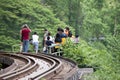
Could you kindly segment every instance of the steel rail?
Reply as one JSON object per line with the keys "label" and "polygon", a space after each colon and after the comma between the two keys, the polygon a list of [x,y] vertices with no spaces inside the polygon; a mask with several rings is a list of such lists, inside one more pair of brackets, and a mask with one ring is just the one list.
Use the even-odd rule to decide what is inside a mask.
{"label": "steel rail", "polygon": [[[38,57],[36,58],[41,58],[45,60],[46,61],[47,59],[47,62],[50,62],[52,61],[52,65],[49,69],[49,70],[46,71],[39,74],[39,73],[30,79],[34,80],[38,80],[42,78],[43,78],[43,76],[50,74],[52,75],[52,73],[54,77],[54,74],[59,72],[60,71],[62,70],[60,69],[62,65],[62,63],[59,59],[49,56],[47,56],[43,54],[39,55],[25,54],[23,55]],[[50,61],[48,61],[48,60],[49,60]],[[53,65],[53,63],[54,63],[54,64]]]}
{"label": "steel rail", "polygon": [[[8,76],[4,77],[0,77],[0,79],[7,80],[25,80],[20,78],[28,76],[30,78],[26,80],[39,80],[43,79],[48,80],[70,80],[68,79],[73,80],[79,79],[74,77],[78,77],[75,75],[77,72],[78,68],[76,63],[68,59],[53,55],[44,54],[40,53],[38,55],[30,53],[26,53],[28,54],[18,54],[14,55],[16,54],[12,55],[14,54],[9,54],[9,56],[14,56],[24,57],[29,60],[30,60],[30,65],[33,59],[34,63],[35,62],[34,64],[28,66],[28,67],[20,71],[13,74],[9,74]],[[46,62],[47,63],[51,64],[50,65],[49,69],[45,70],[47,71],[40,72],[40,69],[39,72],[38,70],[38,69],[40,65],[37,63],[36,64],[37,60],[40,59]],[[29,74],[33,74],[33,72],[38,72],[37,74],[33,75],[34,76],[29,76],[29,75]],[[7,55],[6,52],[5,55]],[[12,57],[14,58],[16,57]],[[36,62],[35,60],[36,58]],[[37,71],[36,71],[34,70],[37,70]],[[32,66],[33,65],[35,66]]]}
{"label": "steel rail", "polygon": [[50,58],[56,62],[57,63],[53,66],[55,67],[53,67],[47,71],[46,71],[38,76],[32,79],[35,80],[39,80],[43,78],[46,78],[44,79],[48,80],[52,77],[54,76],[62,70],[62,64],[61,60],[58,59],[54,57],[42,54],[38,55],[39,56],[44,56]]}
{"label": "steel rail", "polygon": [[[10,75],[3,78],[5,80],[11,80],[18,79],[24,76],[23,75],[23,74],[26,75],[30,74],[34,69],[35,71],[38,66],[34,60],[29,57],[29,59],[31,62],[32,63],[28,66],[30,67],[28,67],[23,70],[19,71],[20,72],[15,71],[15,73]],[[17,75],[17,79],[16,77]],[[32,70],[32,71],[31,72],[31,70]]]}
{"label": "steel rail", "polygon": [[[32,66],[30,65],[31,63],[32,58],[31,60],[29,56],[32,56],[37,58],[42,59],[45,61],[50,63],[51,65],[50,69],[40,74],[36,75],[32,78],[30,79],[34,79],[47,72],[53,69],[54,67],[55,69],[55,66],[59,63],[55,64],[57,63],[51,58],[49,58],[45,56],[41,56],[29,54],[25,54],[21,55],[22,54],[18,55],[12,54],[7,54],[5,53],[3,54],[2,55],[14,58],[19,57],[20,59],[22,55],[23,58],[23,56],[27,56],[25,57],[29,62],[29,66],[25,67],[25,66],[21,68],[11,72],[1,75],[0,78],[1,78],[5,80],[14,80],[16,76],[19,78],[22,77],[19,75],[24,74],[26,74],[26,72],[30,72]],[[35,67],[37,64],[34,64],[34,68]],[[35,63],[35,61],[33,62]],[[23,61],[24,61],[24,60],[23,59]],[[32,63],[32,65],[33,65],[33,64]],[[19,76],[20,77],[18,77],[18,76]]]}
{"label": "steel rail", "polygon": [[9,53],[5,54],[7,53],[4,53],[0,54],[1,55],[8,56],[9,57],[16,58],[22,60],[27,64],[21,68],[7,73],[0,75],[1,79],[2,78],[6,76],[10,76],[8,75],[15,74],[17,72],[19,72],[29,67],[31,63],[30,59],[26,58],[27,57],[20,56],[13,54],[7,54]]}
{"label": "steel rail", "polygon": [[[47,55],[51,56],[60,60],[60,61],[62,61],[62,64],[63,66],[62,66],[62,70],[61,71],[59,71],[59,73],[57,73],[58,74],[50,78],[46,78],[46,76],[43,77],[47,80],[69,80],[69,78],[71,78],[70,80],[75,80],[79,78],[79,75],[77,75],[79,73],[77,71],[78,70],[77,64],[74,61],[71,60],[66,58],[63,58],[64,57],[56,56],[56,55],[50,55],[50,54]],[[67,72],[66,69],[63,68],[67,68],[68,70]],[[69,65],[64,65],[64,63]],[[50,75],[47,75],[47,76],[50,76]],[[68,69],[69,67],[70,69]],[[62,73],[62,74],[61,73]],[[73,79],[72,79],[73,78]]]}

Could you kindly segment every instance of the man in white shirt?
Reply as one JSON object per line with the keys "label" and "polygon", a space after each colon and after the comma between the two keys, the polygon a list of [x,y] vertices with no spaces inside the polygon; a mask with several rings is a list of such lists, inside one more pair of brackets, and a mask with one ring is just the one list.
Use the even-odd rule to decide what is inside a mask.
{"label": "man in white shirt", "polygon": [[38,53],[39,41],[39,35],[38,37],[37,32],[34,32],[33,36],[32,34],[32,38],[34,47],[36,53]]}

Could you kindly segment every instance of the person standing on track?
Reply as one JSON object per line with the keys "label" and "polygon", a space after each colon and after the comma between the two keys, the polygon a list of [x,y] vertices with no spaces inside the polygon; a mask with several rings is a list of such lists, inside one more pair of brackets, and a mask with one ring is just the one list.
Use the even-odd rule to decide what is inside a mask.
{"label": "person standing on track", "polygon": [[31,30],[26,23],[24,26],[23,24],[23,27],[21,31],[21,34],[23,42],[23,48],[22,52],[27,53],[28,52],[29,44],[29,37]]}
{"label": "person standing on track", "polygon": [[33,43],[35,52],[36,52],[36,55],[38,53],[39,41],[39,35],[38,37],[37,32],[34,32],[34,34],[32,36]]}

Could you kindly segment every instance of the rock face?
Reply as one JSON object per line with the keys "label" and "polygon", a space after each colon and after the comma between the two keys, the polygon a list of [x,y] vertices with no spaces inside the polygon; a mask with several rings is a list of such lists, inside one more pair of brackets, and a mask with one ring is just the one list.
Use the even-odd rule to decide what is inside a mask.
{"label": "rock face", "polygon": [[9,58],[10,57],[0,56],[0,62],[2,65],[2,67],[3,69],[11,65],[13,65],[11,64],[15,61],[14,60]]}
{"label": "rock face", "polygon": [[[0,64],[2,64],[0,72],[0,74],[2,74],[10,70],[10,68],[9,68],[14,62],[14,60],[8,57],[2,56],[0,56]],[[12,67],[11,66],[11,68],[12,68]],[[0,78],[0,80],[1,80],[1,79]]]}

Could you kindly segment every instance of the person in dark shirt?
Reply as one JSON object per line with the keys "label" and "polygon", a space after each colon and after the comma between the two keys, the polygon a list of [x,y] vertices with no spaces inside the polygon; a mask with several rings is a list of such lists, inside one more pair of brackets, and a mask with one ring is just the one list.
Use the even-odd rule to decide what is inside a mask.
{"label": "person in dark shirt", "polygon": [[46,41],[46,45],[49,46],[50,46],[54,43],[50,40],[50,37],[48,36]]}
{"label": "person in dark shirt", "polygon": [[48,36],[46,41],[45,42],[45,48],[44,52],[47,53],[48,53],[49,47],[50,46],[54,43],[51,41],[49,36]]}
{"label": "person in dark shirt", "polygon": [[[55,37],[55,44],[61,44],[62,41],[61,36],[58,32]],[[61,46],[55,46],[54,52],[57,52],[60,47]]]}
{"label": "person in dark shirt", "polygon": [[60,45],[61,41],[62,43],[61,36],[58,32],[55,37],[55,43],[59,43]]}
{"label": "person in dark shirt", "polygon": [[65,34],[63,29],[61,29],[60,32],[60,36],[62,41],[61,43],[63,46],[66,42],[67,35]]}

